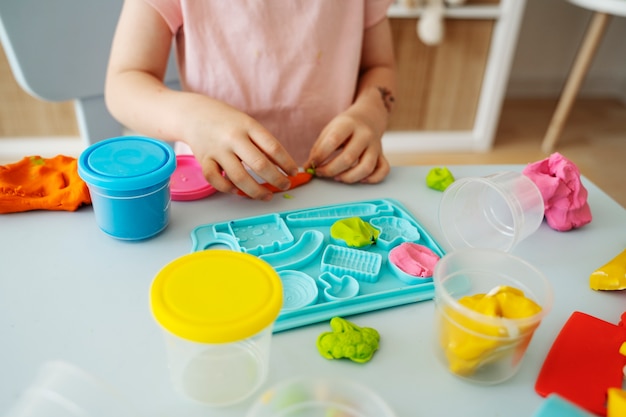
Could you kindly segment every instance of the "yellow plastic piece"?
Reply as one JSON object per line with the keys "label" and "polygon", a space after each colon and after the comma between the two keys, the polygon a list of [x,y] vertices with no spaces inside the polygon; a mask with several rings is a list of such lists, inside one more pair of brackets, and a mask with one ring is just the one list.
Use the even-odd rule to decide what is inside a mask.
{"label": "yellow plastic piece", "polygon": [[277,317],[283,304],[283,291],[280,277],[269,264],[254,256],[244,253],[226,250],[206,250],[185,255],[168,264],[157,274],[151,286],[150,299],[152,312],[157,322],[168,331],[184,339],[201,343],[226,343],[245,339],[258,333],[272,324]]}
{"label": "yellow plastic piece", "polygon": [[590,287],[594,290],[621,290],[626,289],[626,249],[613,259],[595,271],[590,275]]}
{"label": "yellow plastic piece", "polygon": [[626,416],[626,391],[622,390],[618,388],[609,388],[608,391],[607,414],[607,417],[621,417]]}
{"label": "yellow plastic piece", "polygon": [[[444,328],[441,334],[441,344],[447,357],[450,370],[458,375],[467,376],[472,374],[484,362],[498,359],[493,356],[494,352],[507,345],[519,343],[518,336],[522,334],[527,335],[529,343],[532,329],[519,326],[513,322],[499,321],[483,322],[453,309],[448,307],[443,324]],[[500,286],[486,294],[478,294],[464,297],[458,300],[460,304],[471,310],[492,318],[513,319],[518,319],[530,317],[540,312],[542,308],[523,294],[519,289],[507,286]],[[521,343],[520,348],[525,348],[525,343]]]}

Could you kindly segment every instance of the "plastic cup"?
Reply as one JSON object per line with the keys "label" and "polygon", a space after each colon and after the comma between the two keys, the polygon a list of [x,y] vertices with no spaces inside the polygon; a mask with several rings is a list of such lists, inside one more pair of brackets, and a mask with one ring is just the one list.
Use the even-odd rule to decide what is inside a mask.
{"label": "plastic cup", "polygon": [[152,283],[150,299],[153,315],[164,331],[169,369],[175,390],[185,397],[210,406],[226,406],[242,401],[255,392],[267,379],[273,325],[282,307],[283,291],[280,278],[270,265],[256,257],[245,253],[216,249],[192,253],[179,258],[165,266],[158,274]]}
{"label": "plastic cup", "polygon": [[69,363],[61,361],[46,362],[41,368],[33,383],[21,395],[5,417],[133,417],[137,416],[125,399],[112,387],[81,369]]}
{"label": "plastic cup", "polygon": [[[435,352],[437,357],[446,368],[455,375],[468,381],[485,384],[495,384],[511,378],[519,369],[528,346],[536,329],[545,315],[550,311],[553,301],[551,285],[542,273],[524,260],[499,250],[468,248],[451,252],[442,257],[435,267],[433,278],[435,293]],[[540,306],[540,311],[526,317],[522,313],[516,316],[524,318],[504,318],[498,314],[491,316],[469,308],[459,302],[462,297],[483,294],[493,294],[493,290],[507,286],[523,291],[524,296]],[[506,303],[508,308],[518,307],[523,306],[509,298]]]}
{"label": "plastic cup", "polygon": [[469,177],[456,180],[444,191],[439,208],[439,221],[444,237],[452,249],[469,247],[498,249],[509,253],[520,241],[528,237],[538,229],[544,217],[544,202],[539,189],[532,180],[520,173],[512,172],[501,172],[484,177]]}
{"label": "plastic cup", "polygon": [[170,146],[158,140],[137,136],[124,136],[104,140],[91,145],[81,154],[78,164],[78,172],[89,188],[96,221],[102,231],[113,237],[124,240],[139,240],[151,237],[165,229],[169,221],[170,197],[169,183],[176,166],[175,154]]}
{"label": "plastic cup", "polygon": [[352,417],[394,417],[395,413],[391,409],[377,394],[367,387],[348,380],[324,378],[313,378],[299,377],[280,383],[264,392],[253,404],[247,413],[247,417],[327,417],[331,416]]}

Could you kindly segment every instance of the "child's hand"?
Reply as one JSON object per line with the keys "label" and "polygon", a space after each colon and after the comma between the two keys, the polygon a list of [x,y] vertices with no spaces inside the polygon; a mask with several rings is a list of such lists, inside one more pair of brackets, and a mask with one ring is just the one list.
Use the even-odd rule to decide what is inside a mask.
{"label": "child's hand", "polygon": [[382,145],[382,135],[387,121],[374,113],[368,114],[365,108],[359,109],[355,104],[348,110],[334,118],[323,130],[313,147],[307,165],[315,168],[316,175],[322,177],[331,177],[338,181],[349,183],[361,182],[366,183],[377,183],[382,181],[390,171],[389,163],[383,154]]}
{"label": "child's hand", "polygon": [[250,173],[247,168],[263,180],[281,190],[290,188],[290,182],[285,174],[295,175],[298,169],[296,163],[278,141],[257,121],[245,114],[225,104],[217,105],[212,101],[210,112],[202,112],[200,107],[195,113],[189,115],[185,138],[202,167],[204,176],[211,185],[222,192],[236,193],[240,190],[253,199],[270,200],[273,194],[265,187],[260,185]]}

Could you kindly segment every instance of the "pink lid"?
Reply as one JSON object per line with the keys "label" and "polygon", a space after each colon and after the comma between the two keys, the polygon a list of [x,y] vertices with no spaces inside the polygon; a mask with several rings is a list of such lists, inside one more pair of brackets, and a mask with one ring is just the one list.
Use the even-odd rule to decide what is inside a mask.
{"label": "pink lid", "polygon": [[171,199],[177,201],[188,201],[200,199],[214,194],[217,190],[207,182],[202,173],[201,167],[193,155],[176,155],[177,166],[171,177],[170,184]]}

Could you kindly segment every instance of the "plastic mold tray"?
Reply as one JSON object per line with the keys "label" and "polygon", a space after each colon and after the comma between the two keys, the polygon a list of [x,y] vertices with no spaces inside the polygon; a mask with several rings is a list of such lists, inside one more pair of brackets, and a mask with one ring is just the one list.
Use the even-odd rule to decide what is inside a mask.
{"label": "plastic mold tray", "polygon": [[[346,316],[431,299],[435,296],[432,278],[414,279],[401,276],[402,271],[389,263],[388,255],[393,248],[405,242],[413,242],[427,247],[441,257],[444,253],[441,248],[421,225],[398,201],[390,199],[379,199],[304,209],[240,219],[198,226],[191,232],[192,252],[220,248],[250,253],[268,262],[279,274],[284,283],[285,305],[274,326],[274,331],[278,332],[330,319],[335,316]],[[336,221],[353,217],[358,217],[378,230],[379,234],[375,243],[361,248],[350,247],[330,237],[330,228]]]}

